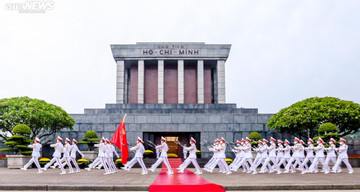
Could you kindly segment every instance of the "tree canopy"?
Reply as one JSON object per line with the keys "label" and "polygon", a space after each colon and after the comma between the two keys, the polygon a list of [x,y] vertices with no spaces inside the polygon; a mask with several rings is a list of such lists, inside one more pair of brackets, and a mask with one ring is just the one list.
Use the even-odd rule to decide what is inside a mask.
{"label": "tree canopy", "polygon": [[0,136],[6,140],[9,135],[8,134],[14,135],[12,128],[19,124],[25,124],[30,127],[32,132],[31,137],[33,139],[36,137],[42,138],[53,134],[59,131],[64,128],[69,128],[71,129],[75,122],[73,118],[66,112],[61,108],[55,105],[46,102],[42,100],[34,99],[27,97],[15,97],[11,98],[0,99]]}
{"label": "tree canopy", "polygon": [[283,133],[286,132],[299,137],[313,137],[317,134],[319,125],[328,122],[332,123],[338,127],[338,133],[342,136],[355,133],[360,129],[360,105],[351,101],[347,101],[332,97],[312,97],[296,103],[281,110],[268,120],[267,125],[268,127],[279,131]]}

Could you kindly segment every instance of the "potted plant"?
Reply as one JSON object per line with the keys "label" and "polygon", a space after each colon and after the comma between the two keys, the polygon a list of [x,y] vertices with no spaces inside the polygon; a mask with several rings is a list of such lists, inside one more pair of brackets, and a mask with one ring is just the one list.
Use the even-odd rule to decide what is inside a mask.
{"label": "potted plant", "polygon": [[6,155],[7,159],[7,164],[8,168],[20,168],[22,167],[30,160],[32,151],[28,146],[33,140],[29,139],[29,135],[31,134],[31,130],[28,126],[23,124],[19,124],[14,127],[12,131],[15,135],[12,136],[7,139],[7,142],[3,143],[9,148],[4,148],[0,150],[3,151],[14,152],[15,155]]}
{"label": "potted plant", "polygon": [[97,156],[97,152],[94,151],[94,146],[97,142],[98,144],[100,140],[98,137],[97,133],[94,131],[90,130],[85,133],[84,138],[82,141],[78,142],[78,144],[87,144],[88,148],[88,151],[82,151],[83,155],[84,153],[84,158],[90,161],[94,161]]}
{"label": "potted plant", "polygon": [[0,155],[0,167],[7,167],[7,159],[6,155]]}
{"label": "potted plant", "polygon": [[154,158],[155,156],[153,151],[151,150],[145,150],[144,155],[143,153],[144,158]]}
{"label": "potted plant", "polygon": [[124,166],[122,163],[122,159],[120,158],[118,159],[116,159],[115,163],[116,167],[120,169],[120,168]]}
{"label": "potted plant", "polygon": [[89,161],[87,159],[81,158],[83,159],[79,159],[78,158],[77,163],[79,166],[79,168],[83,169],[89,165]]}

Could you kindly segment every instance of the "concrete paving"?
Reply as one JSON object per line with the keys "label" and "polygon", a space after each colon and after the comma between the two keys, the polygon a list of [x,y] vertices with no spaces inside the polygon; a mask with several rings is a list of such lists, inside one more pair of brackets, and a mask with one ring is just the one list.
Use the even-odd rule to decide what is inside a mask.
{"label": "concrete paving", "polygon": [[[0,190],[11,190],[54,191],[114,191],[147,191],[158,175],[161,169],[157,169],[154,174],[151,172],[147,175],[141,175],[141,170],[137,168],[132,169],[130,172],[121,170],[117,173],[109,175],[103,175],[103,170],[94,169],[90,172],[83,170],[79,173],[73,174],[60,175],[60,169],[50,169],[42,174],[37,174],[37,169],[30,169],[26,171],[22,171],[18,169],[12,169],[0,168]],[[230,175],[226,175],[219,173],[217,168],[213,173],[204,172],[202,177],[209,181],[223,186],[226,191],[263,190],[356,190],[360,190],[360,168],[355,168],[354,174],[348,174],[344,168],[342,173],[325,175],[321,173],[300,175],[300,172],[292,174],[282,174],[278,175],[274,173],[270,174],[263,174],[253,175],[240,172],[236,172]]]}

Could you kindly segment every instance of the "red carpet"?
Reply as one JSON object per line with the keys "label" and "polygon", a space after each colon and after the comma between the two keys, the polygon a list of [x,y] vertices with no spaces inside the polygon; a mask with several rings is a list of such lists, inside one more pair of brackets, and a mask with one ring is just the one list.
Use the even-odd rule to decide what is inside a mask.
{"label": "red carpet", "polygon": [[184,173],[177,173],[177,169],[182,162],[180,158],[170,158],[169,161],[174,172],[174,175],[167,175],[167,169],[165,165],[162,165],[162,169],[159,175],[149,189],[150,192],[166,192],[177,191],[175,192],[182,191],[186,192],[195,191],[205,191],[220,192],[224,192],[224,191],[221,185],[214,184],[209,182],[203,178],[186,169],[185,169]]}

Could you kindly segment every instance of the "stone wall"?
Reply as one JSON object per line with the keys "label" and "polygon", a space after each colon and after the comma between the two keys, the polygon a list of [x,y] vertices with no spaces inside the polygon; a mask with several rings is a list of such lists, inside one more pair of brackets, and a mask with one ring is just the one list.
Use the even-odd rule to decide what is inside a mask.
{"label": "stone wall", "polygon": [[349,147],[348,152],[349,155],[360,154],[360,138],[357,139],[349,140],[347,143]]}
{"label": "stone wall", "polygon": [[[76,120],[72,130],[68,129],[63,130],[60,134],[63,138],[67,137],[71,139],[75,138],[79,141],[83,139],[86,131],[93,130],[97,132],[100,137],[105,137],[110,139],[121,121],[125,113],[127,113],[127,117],[125,122],[126,126],[128,143],[134,145],[138,136],[143,137],[143,132],[200,132],[200,138],[208,141],[212,141],[217,138],[223,137],[230,142],[234,142],[238,139],[248,136],[250,132],[255,131],[259,132],[264,138],[270,138],[270,136],[281,139],[290,138],[290,136],[270,130],[265,126],[272,114],[258,114],[257,109],[250,109],[236,108],[236,104],[107,104],[105,109],[85,109],[85,114],[74,114],[70,115]],[[212,154],[206,148],[201,147],[202,157],[209,158]],[[228,155],[233,156],[229,151]]]}

